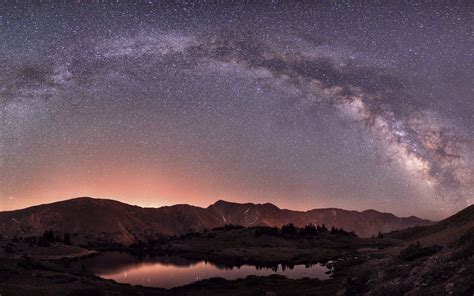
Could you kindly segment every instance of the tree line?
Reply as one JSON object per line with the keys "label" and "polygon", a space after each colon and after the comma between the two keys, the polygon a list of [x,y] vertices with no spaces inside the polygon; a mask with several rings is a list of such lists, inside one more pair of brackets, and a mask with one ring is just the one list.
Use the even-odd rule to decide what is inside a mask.
{"label": "tree line", "polygon": [[342,228],[331,227],[330,231],[324,224],[320,225],[309,224],[301,228],[297,227],[292,223],[284,225],[280,228],[276,227],[272,227],[260,226],[255,227],[255,235],[256,237],[264,235],[275,236],[291,237],[302,236],[314,236],[331,233],[332,234],[346,236],[356,236],[353,231],[347,231]]}
{"label": "tree line", "polygon": [[23,238],[24,237],[16,237],[18,236],[13,237],[13,242],[17,242],[21,240],[26,242],[30,244],[34,244],[39,246],[43,246],[45,247],[50,245],[51,243],[58,242],[68,245],[73,245],[71,238],[71,234],[69,232],[59,233],[55,233],[54,231],[50,230],[45,230],[42,235]]}

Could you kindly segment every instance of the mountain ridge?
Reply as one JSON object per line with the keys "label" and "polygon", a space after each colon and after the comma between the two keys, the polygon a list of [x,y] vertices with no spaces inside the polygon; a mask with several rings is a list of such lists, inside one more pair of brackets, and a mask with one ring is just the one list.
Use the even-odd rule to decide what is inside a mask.
{"label": "mountain ridge", "polygon": [[420,226],[416,226],[401,230],[391,232],[387,234],[387,236],[412,242],[417,241],[423,244],[447,244],[455,241],[464,235],[469,232],[474,232],[474,205],[471,205],[452,215],[447,218],[430,225]]}
{"label": "mountain ridge", "polygon": [[214,228],[228,224],[242,225],[247,227],[256,226],[281,226],[292,222],[297,226],[303,226],[309,224],[324,224],[328,227],[336,227],[351,231],[363,237],[374,235],[379,232],[388,232],[418,225],[428,225],[434,222],[416,217],[398,217],[390,213],[382,213],[375,210],[368,210],[360,212],[334,208],[324,209],[312,209],[304,212],[286,209],[282,209],[271,203],[256,204],[252,203],[237,203],[219,200],[205,208],[186,204],[180,204],[156,208],[131,205],[112,199],[101,199],[89,197],[80,197],[47,204],[43,204],[17,210],[0,212],[0,233],[9,236],[26,236],[39,235],[47,229],[59,232],[68,232],[73,234],[75,240],[82,243],[90,241],[108,243],[130,244],[142,239],[154,239],[164,236],[182,235],[188,232]]}

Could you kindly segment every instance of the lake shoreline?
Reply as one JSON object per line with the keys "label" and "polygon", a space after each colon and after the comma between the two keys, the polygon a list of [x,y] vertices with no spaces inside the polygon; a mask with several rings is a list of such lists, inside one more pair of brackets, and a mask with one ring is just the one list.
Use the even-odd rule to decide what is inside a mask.
{"label": "lake shoreline", "polygon": [[88,272],[92,273],[105,279],[112,279],[118,282],[151,287],[166,288],[170,288],[182,286],[201,280],[215,278],[223,278],[227,280],[241,279],[250,276],[262,276],[281,275],[291,279],[300,279],[306,277],[312,279],[329,280],[332,273],[332,268],[320,263],[296,264],[286,265],[285,263],[269,266],[243,264],[239,265],[232,265],[227,262],[225,265],[220,264],[210,261],[202,260],[188,260],[187,258],[179,256],[169,256],[140,258],[129,254],[117,252],[104,252],[97,256],[87,258],[83,260],[79,260],[76,264],[82,264]]}

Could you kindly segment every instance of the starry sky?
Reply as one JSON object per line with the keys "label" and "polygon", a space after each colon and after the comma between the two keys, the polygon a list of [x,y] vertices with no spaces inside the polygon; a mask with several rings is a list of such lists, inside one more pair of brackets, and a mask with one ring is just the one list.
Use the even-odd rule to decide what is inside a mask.
{"label": "starry sky", "polygon": [[474,2],[363,1],[287,2],[220,2],[104,1],[39,1],[26,2],[2,1],[0,10],[0,210],[9,210],[81,196],[106,197],[137,205],[154,207],[179,203],[207,206],[219,199],[240,202],[271,202],[281,207],[302,210],[325,207],[335,207],[357,210],[372,208],[404,216],[415,215],[426,218],[441,219],[471,204],[474,196],[474,155],[473,28]]}

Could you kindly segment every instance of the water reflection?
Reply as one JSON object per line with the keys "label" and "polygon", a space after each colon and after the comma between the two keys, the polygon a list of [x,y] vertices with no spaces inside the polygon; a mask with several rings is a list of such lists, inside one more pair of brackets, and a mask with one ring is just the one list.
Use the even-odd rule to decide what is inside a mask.
{"label": "water reflection", "polygon": [[169,256],[150,258],[140,258],[123,253],[113,252],[109,252],[101,255],[85,259],[81,262],[85,269],[103,278],[112,279],[118,282],[139,285],[155,287],[170,288],[189,284],[195,281],[216,277],[220,277],[230,280],[240,278],[244,278],[250,275],[265,276],[276,274],[283,275],[289,278],[295,279],[307,277],[310,278],[318,278],[322,280],[328,279],[330,275],[326,273],[330,269],[319,264],[309,265],[284,266],[280,265],[269,268],[244,265],[239,267],[219,266],[208,262],[200,261],[195,261],[180,257],[173,257]]}

